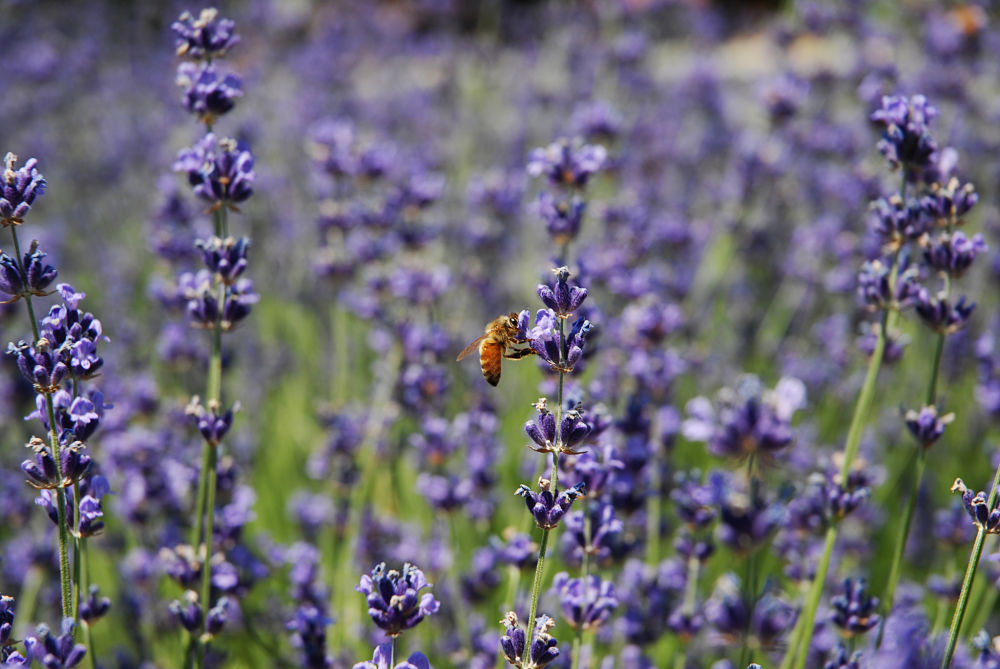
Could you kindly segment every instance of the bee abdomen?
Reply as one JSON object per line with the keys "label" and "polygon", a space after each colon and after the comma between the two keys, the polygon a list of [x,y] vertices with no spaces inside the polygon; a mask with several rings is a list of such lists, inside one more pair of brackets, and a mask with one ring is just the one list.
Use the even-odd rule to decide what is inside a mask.
{"label": "bee abdomen", "polygon": [[490,341],[485,341],[481,344],[480,353],[481,368],[483,375],[487,382],[494,386],[498,385],[501,374],[501,366],[503,347],[498,343]]}

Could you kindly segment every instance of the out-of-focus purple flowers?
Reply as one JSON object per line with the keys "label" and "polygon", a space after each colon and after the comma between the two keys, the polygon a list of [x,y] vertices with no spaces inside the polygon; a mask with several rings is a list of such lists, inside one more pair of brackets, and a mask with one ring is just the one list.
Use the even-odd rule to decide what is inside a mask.
{"label": "out-of-focus purple flowers", "polygon": [[706,442],[710,452],[721,457],[745,458],[751,456],[769,460],[792,443],[794,435],[791,425],[792,416],[805,404],[805,387],[800,380],[788,378],[782,379],[774,390],[765,390],[757,377],[747,376],[741,379],[735,389],[724,388],[717,394],[717,411],[708,399],[703,397],[692,399],[687,406],[689,417],[683,424],[684,435],[690,440]]}
{"label": "out-of-focus purple flowers", "polygon": [[408,563],[403,566],[402,571],[386,570],[386,563],[380,563],[373,568],[370,574],[363,575],[360,584],[354,589],[366,597],[369,615],[378,627],[391,637],[396,637],[403,631],[417,625],[426,616],[437,612],[441,606],[431,593],[420,593],[421,590],[430,586],[421,570],[417,567]]}
{"label": "out-of-focus purple flowers", "polygon": [[875,627],[880,622],[880,616],[876,613],[879,603],[879,599],[870,595],[867,586],[867,582],[863,579],[849,579],[844,579],[842,592],[831,600],[833,611],[831,619],[844,635],[851,636],[861,635]]}
{"label": "out-of-focus purple flowers", "polygon": [[607,159],[607,151],[601,145],[588,145],[579,140],[561,139],[543,148],[536,148],[530,153],[527,168],[528,174],[534,177],[545,176],[552,185],[582,187],[586,186],[591,176],[599,171],[604,165]]}
{"label": "out-of-focus purple flowers", "polygon": [[61,634],[57,636],[52,633],[46,625],[40,625],[34,635],[27,637],[24,642],[27,656],[30,660],[37,660],[47,669],[67,669],[77,666],[83,659],[88,651],[83,644],[75,642],[73,633],[75,624],[72,618],[64,618],[61,627]]}
{"label": "out-of-focus purple flowers", "polygon": [[302,652],[302,666],[308,669],[329,669],[332,665],[332,659],[327,655],[326,642],[326,628],[333,622],[315,606],[311,604],[305,604],[297,609],[294,618],[286,624],[287,629],[293,633],[293,644]]}
{"label": "out-of-focus purple flowers", "polygon": [[391,643],[379,645],[375,650],[371,661],[360,662],[353,665],[352,669],[433,669],[425,655],[419,652],[412,653],[406,661],[400,662],[392,666],[392,647]]}
{"label": "out-of-focus purple flowers", "polygon": [[924,449],[928,449],[941,438],[947,425],[954,420],[954,412],[939,416],[936,406],[923,406],[920,411],[909,410],[905,416],[905,422],[909,431]]}
{"label": "out-of-focus purple flowers", "polygon": [[585,579],[570,578],[567,572],[559,572],[554,578],[553,587],[558,593],[566,621],[572,628],[588,630],[600,628],[610,617],[619,602],[616,596],[613,583],[592,574]]}

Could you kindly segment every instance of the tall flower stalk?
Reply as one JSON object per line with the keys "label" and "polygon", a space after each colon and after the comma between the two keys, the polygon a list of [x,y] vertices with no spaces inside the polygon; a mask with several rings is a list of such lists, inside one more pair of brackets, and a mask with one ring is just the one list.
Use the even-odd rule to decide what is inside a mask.
{"label": "tall flower stalk", "polygon": [[[923,232],[919,206],[906,201],[907,186],[911,181],[931,172],[936,163],[937,147],[929,131],[929,124],[938,114],[922,95],[909,99],[902,97],[885,97],[879,110],[872,114],[872,119],[885,127],[878,145],[880,151],[902,176],[899,195],[875,203],[878,233],[885,257],[867,262],[859,275],[858,286],[859,297],[871,308],[881,311],[881,321],[863,385],[856,401],[842,456],[839,485],[846,485],[857,455],[874,396],[876,381],[900,310],[914,302],[917,294],[914,269],[905,267],[901,251],[907,243],[918,238]],[[810,587],[803,612],[781,665],[783,669],[805,667],[813,632],[813,626],[837,537],[837,517],[826,528],[823,551]]]}
{"label": "tall flower stalk", "polygon": [[232,20],[219,18],[217,10],[205,9],[196,17],[186,12],[171,26],[176,36],[177,54],[190,60],[179,65],[177,82],[184,90],[183,105],[202,122],[207,134],[195,145],[178,153],[173,169],[185,174],[196,195],[207,204],[213,219],[214,236],[196,241],[205,268],[194,274],[184,273],[178,280],[193,328],[208,330],[210,350],[206,374],[205,401],[194,396],[187,409],[204,441],[191,541],[200,562],[200,593],[188,597],[188,606],[171,606],[191,635],[186,661],[203,665],[207,645],[224,620],[224,601],[218,610],[212,607],[212,562],[219,451],[223,439],[231,427],[237,404],[224,409],[222,390],[223,333],[231,331],[248,314],[258,298],[249,279],[242,277],[248,266],[249,237],[230,237],[228,216],[253,194],[253,156],[233,139],[218,138],[213,132],[217,118],[231,110],[242,93],[240,79],[231,74],[222,77],[214,63],[239,41]]}

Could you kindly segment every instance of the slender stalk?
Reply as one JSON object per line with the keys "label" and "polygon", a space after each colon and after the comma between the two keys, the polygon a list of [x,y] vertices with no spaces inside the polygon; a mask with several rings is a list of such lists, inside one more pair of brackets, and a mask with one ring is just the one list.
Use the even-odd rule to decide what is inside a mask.
{"label": "slender stalk", "polygon": [[76,524],[75,530],[73,534],[73,542],[74,546],[73,559],[73,576],[74,590],[77,594],[73,599],[73,617],[78,626],[80,622],[79,609],[80,600],[85,592],[82,582],[81,552],[83,541],[80,531],[81,520],[80,513],[80,489],[79,482],[75,481],[73,483],[74,498],[73,502]]}
{"label": "slender stalk", "polygon": [[[200,526],[202,530],[196,529],[197,538],[193,547],[197,548],[204,544],[200,600],[203,616],[202,630],[207,633],[208,613],[211,608],[211,563],[213,552],[214,512],[217,481],[217,465],[219,444],[213,444],[206,440],[203,449],[203,465],[199,485],[200,498],[197,508],[200,512],[196,520],[196,528]],[[222,364],[222,317],[225,301],[226,285],[220,281],[218,288],[218,315],[211,331],[211,347],[206,384],[206,406],[210,412],[215,407],[221,408]],[[216,236],[222,237],[227,230],[227,209],[223,206],[214,212],[214,224]],[[203,637],[198,646],[196,662],[199,668],[203,667],[207,640]]]}
{"label": "slender stalk", "polygon": [[389,666],[390,668],[395,666],[395,659],[396,655],[397,647],[398,636],[392,636],[391,651]]}
{"label": "slender stalk", "polygon": [[542,539],[540,544],[539,553],[531,594],[531,602],[528,622],[527,627],[526,643],[530,646],[535,625],[535,620],[537,612],[537,606],[542,584],[544,569],[544,563],[548,545],[550,529],[543,529]]}
{"label": "slender stalk", "polygon": [[[581,578],[585,594],[588,590],[589,564],[590,563],[592,524],[588,511],[588,498],[585,496],[582,500],[584,542],[584,548],[582,557],[581,572]],[[584,629],[581,625],[576,631],[574,642],[573,665],[573,669],[579,669],[582,649]]]}
{"label": "slender stalk", "polygon": [[790,647],[788,653],[793,654],[798,653],[793,666],[797,669],[804,669],[812,636],[815,616],[822,593],[824,584],[837,534],[836,525],[832,524],[827,528],[824,549],[809,595],[803,617],[803,622],[800,634],[800,642],[794,650]]}
{"label": "slender stalk", "polygon": [[[898,582],[901,576],[902,559],[908,537],[915,508],[926,466],[927,449],[922,445],[918,445],[916,456],[916,469],[912,491],[906,506],[894,550],[889,579],[882,602],[883,614],[876,640],[876,648],[880,648],[883,637],[886,621],[891,611]],[[925,402],[926,406],[934,406],[936,402],[939,374],[946,336],[945,332],[940,332],[937,337]]]}
{"label": "slender stalk", "polygon": [[[87,546],[87,542],[84,537],[80,537],[78,546],[79,550],[81,568],[80,573],[79,590],[80,596],[89,596],[89,560]],[[84,641],[88,650],[86,655],[90,669],[97,669],[96,650],[93,640],[91,628],[87,621],[83,621],[82,626]]]}
{"label": "slender stalk", "polygon": [[[974,543],[963,581],[958,601],[952,621],[941,669],[948,669],[951,663],[958,637],[966,610],[969,597],[983,549],[987,533],[984,528],[980,526]],[[992,509],[996,503],[998,488],[1000,484],[1000,465],[994,475],[993,483],[987,504],[987,509]]]}

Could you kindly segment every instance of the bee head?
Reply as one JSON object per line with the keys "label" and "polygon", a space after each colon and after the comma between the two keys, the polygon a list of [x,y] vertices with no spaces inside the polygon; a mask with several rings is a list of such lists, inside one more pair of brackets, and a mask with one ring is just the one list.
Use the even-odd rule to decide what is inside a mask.
{"label": "bee head", "polygon": [[513,328],[517,328],[519,319],[517,313],[511,312],[508,318],[508,325]]}

